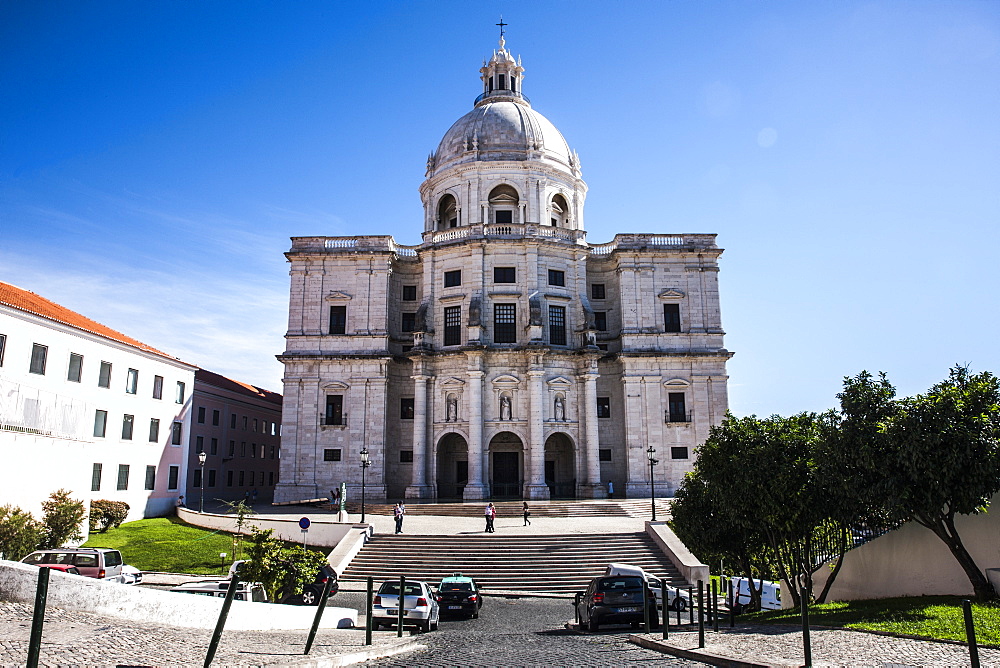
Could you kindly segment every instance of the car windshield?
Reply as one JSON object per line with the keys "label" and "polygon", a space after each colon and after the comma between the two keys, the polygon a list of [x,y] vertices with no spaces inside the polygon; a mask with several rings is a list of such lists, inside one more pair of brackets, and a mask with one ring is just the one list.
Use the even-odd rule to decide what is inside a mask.
{"label": "car windshield", "polygon": [[439,590],[443,592],[468,592],[472,591],[472,584],[467,582],[447,582],[440,585]]}
{"label": "car windshield", "polygon": [[599,583],[598,590],[603,591],[610,591],[642,588],[643,582],[641,578],[637,577],[617,577],[613,578],[603,578]]}
{"label": "car windshield", "polygon": [[122,564],[123,562],[120,552],[116,551],[108,551],[104,553],[105,562],[106,566],[117,566]]}
{"label": "car windshield", "polygon": [[[379,594],[394,595],[399,595],[399,585],[396,581],[390,583],[384,583],[379,590]],[[408,583],[405,585],[404,596],[418,596],[422,594],[422,591],[420,585],[410,584]]]}

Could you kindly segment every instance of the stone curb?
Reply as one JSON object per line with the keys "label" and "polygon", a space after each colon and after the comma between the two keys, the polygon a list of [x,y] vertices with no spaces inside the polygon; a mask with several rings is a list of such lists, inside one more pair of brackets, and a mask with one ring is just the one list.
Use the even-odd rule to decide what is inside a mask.
{"label": "stone curb", "polygon": [[339,655],[315,659],[311,659],[294,664],[290,663],[285,665],[292,665],[313,668],[338,668],[394,656],[400,654],[426,648],[427,647],[414,640],[408,640],[406,642],[388,647],[375,648]]}
{"label": "stone curb", "polygon": [[800,664],[776,664],[772,663],[766,664],[760,664],[748,662],[699,650],[688,650],[673,646],[661,641],[631,634],[627,637],[630,643],[652,650],[666,654],[711,665],[729,668],[770,668],[774,666],[796,666]]}

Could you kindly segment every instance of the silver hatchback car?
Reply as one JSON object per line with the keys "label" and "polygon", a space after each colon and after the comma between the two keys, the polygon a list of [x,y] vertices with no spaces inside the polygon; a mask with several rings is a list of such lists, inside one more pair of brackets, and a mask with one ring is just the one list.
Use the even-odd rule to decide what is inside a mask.
{"label": "silver hatchback car", "polygon": [[[403,595],[403,625],[415,627],[424,632],[437,630],[439,622],[439,605],[429,584],[422,581],[406,580]],[[372,624],[375,631],[384,626],[392,628],[398,624],[399,600],[399,581],[389,581],[382,584],[373,600]]]}

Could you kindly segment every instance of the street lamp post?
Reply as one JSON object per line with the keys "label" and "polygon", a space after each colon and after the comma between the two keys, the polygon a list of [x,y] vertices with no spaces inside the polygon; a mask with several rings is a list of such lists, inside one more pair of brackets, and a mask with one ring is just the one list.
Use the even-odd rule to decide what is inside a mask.
{"label": "street lamp post", "polygon": [[364,446],[360,453],[361,457],[362,478],[361,511],[362,509],[361,518],[361,522],[365,523],[365,477],[366,469],[371,465],[369,453],[366,446]]}
{"label": "street lamp post", "polygon": [[205,472],[204,468],[206,463],[207,455],[203,450],[197,454],[198,456],[201,468],[200,485],[200,507],[199,512],[203,514],[204,508],[204,499],[205,477]]}
{"label": "street lamp post", "polygon": [[658,463],[658,461],[654,456],[656,451],[651,444],[646,451],[650,469],[651,501],[652,521],[656,522],[655,492],[654,471],[654,465]]}

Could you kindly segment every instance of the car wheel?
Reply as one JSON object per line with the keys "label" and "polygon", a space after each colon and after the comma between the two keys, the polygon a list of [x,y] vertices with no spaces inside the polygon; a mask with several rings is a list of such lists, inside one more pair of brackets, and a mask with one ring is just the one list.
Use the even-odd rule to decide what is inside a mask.
{"label": "car wheel", "polygon": [[479,618],[479,614],[478,612],[474,612],[472,615],[473,620],[474,619],[478,619]]}
{"label": "car wheel", "polygon": [[312,587],[306,586],[300,596],[300,604],[309,606],[318,605],[320,597],[320,594]]}
{"label": "car wheel", "polygon": [[421,632],[425,633],[430,631],[431,627],[430,619],[418,624],[418,628]]}
{"label": "car wheel", "polygon": [[675,611],[683,612],[686,608],[686,604],[685,600],[678,596],[674,600],[671,605],[671,609]]}
{"label": "car wheel", "polygon": [[594,632],[598,630],[599,626],[598,621],[593,618],[588,619],[587,630]]}

